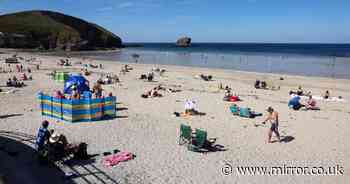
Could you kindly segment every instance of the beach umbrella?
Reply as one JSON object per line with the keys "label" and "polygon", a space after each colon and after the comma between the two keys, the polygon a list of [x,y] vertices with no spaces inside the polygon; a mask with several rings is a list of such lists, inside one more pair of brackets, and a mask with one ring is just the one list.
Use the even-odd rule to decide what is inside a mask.
{"label": "beach umbrella", "polygon": [[64,93],[67,94],[71,94],[72,92],[72,86],[76,86],[76,87],[80,94],[86,91],[90,91],[89,85],[89,81],[84,78],[83,76],[79,75],[70,75],[70,76],[67,80],[64,85]]}

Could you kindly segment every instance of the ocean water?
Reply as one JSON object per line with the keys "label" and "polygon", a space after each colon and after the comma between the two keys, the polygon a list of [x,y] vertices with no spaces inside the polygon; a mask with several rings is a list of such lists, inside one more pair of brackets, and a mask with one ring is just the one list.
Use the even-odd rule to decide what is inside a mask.
{"label": "ocean water", "polygon": [[135,44],[144,45],[141,47],[129,47],[125,48],[120,51],[110,52],[90,52],[78,53],[81,55],[96,59],[121,61],[126,62],[136,62],[132,55],[139,54],[138,62],[150,64],[164,64],[190,66],[213,68],[220,68],[236,70],[270,73],[287,74],[310,76],[316,76],[336,78],[350,78],[350,44],[279,44],[227,43],[194,43],[190,47],[184,48],[178,47],[172,43],[130,43],[126,46]]}

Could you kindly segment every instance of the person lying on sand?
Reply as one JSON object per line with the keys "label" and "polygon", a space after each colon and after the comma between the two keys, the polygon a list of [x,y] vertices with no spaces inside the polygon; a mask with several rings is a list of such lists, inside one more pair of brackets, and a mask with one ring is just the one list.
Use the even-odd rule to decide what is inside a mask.
{"label": "person lying on sand", "polygon": [[205,81],[211,81],[212,80],[212,76],[210,75],[206,75],[200,74],[200,78],[204,80]]}
{"label": "person lying on sand", "polygon": [[182,90],[178,90],[170,88],[166,88],[164,87],[160,84],[156,87],[154,88],[157,90],[161,90],[166,91],[170,93],[180,92]]}
{"label": "person lying on sand", "polygon": [[273,109],[272,107],[268,107],[267,111],[268,113],[268,114],[267,118],[261,123],[264,124],[268,121],[270,121],[271,125],[271,126],[268,132],[268,143],[272,143],[271,141],[272,133],[276,133],[275,134],[277,137],[279,143],[280,141],[280,135],[278,129],[279,123],[279,119],[278,112]]}
{"label": "person lying on sand", "polygon": [[162,97],[162,94],[159,93],[156,87],[155,88],[151,89],[153,90],[147,91],[141,95],[141,97],[146,98],[161,97]]}

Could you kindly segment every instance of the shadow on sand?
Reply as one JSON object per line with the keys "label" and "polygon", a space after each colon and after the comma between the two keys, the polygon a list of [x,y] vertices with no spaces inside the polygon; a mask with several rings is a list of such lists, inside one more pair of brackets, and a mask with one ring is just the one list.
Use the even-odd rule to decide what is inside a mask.
{"label": "shadow on sand", "polygon": [[21,116],[24,114],[8,114],[6,115],[0,115],[0,119],[3,119],[17,116]]}
{"label": "shadow on sand", "polygon": [[[115,180],[100,169],[94,164],[97,160],[91,159],[82,161],[74,160],[69,160],[64,162],[60,165],[54,164],[40,164],[37,158],[37,154],[34,148],[35,140],[35,136],[19,132],[4,131],[0,131],[0,183],[20,184],[24,183],[29,184],[62,184],[85,183],[89,184],[96,183],[101,183],[103,184],[108,183],[117,184],[117,181]],[[71,173],[73,174],[67,177],[66,173]]]}
{"label": "shadow on sand", "polygon": [[288,143],[294,140],[295,138],[292,136],[281,136],[281,142],[286,143]]}

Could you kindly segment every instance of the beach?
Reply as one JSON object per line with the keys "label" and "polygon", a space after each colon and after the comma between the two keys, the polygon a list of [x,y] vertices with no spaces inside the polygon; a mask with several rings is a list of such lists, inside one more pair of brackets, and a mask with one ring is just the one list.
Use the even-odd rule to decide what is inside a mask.
{"label": "beach", "polygon": [[[59,169],[64,173],[73,172],[79,176],[71,178],[71,183],[160,183],[303,183],[346,183],[350,178],[349,170],[350,166],[350,148],[346,142],[350,137],[350,128],[347,123],[350,122],[350,79],[340,79],[247,72],[221,69],[215,69],[156,64],[128,63],[134,69],[124,75],[119,72],[126,63],[122,62],[93,60],[74,57],[69,59],[73,66],[57,66],[57,62],[65,57],[40,55],[21,52],[17,55],[26,59],[37,58],[33,63],[21,61],[25,68],[30,67],[33,80],[24,82],[27,86],[15,89],[10,93],[0,93],[0,137],[19,138],[7,136],[12,132],[35,136],[43,120],[48,120],[50,124],[49,128],[66,135],[69,141],[88,143],[88,154],[98,154],[93,161],[85,164],[78,163],[70,166],[60,165]],[[103,121],[70,123],[42,116],[37,95],[40,90],[53,96],[54,90],[63,89],[63,83],[55,82],[48,74],[54,70],[61,71],[80,72],[84,64],[98,65],[102,63],[104,69],[87,67],[92,74],[86,77],[92,85],[103,73],[113,73],[119,76],[121,84],[103,85],[105,92],[112,92],[117,98],[117,118]],[[17,157],[12,157],[0,150],[0,173],[5,173],[9,179],[18,183],[44,183],[50,179],[48,174],[42,177],[37,174],[27,174],[34,172],[32,165],[36,162],[33,154],[29,155],[8,145],[20,153]],[[227,150],[205,153],[190,152],[185,146],[179,146],[180,124],[190,125],[193,129],[198,128],[208,131],[208,138],[217,138],[216,143],[223,146]],[[297,167],[332,167],[337,165],[345,171],[340,175],[299,175],[295,174],[273,175],[240,175],[236,167],[282,167],[286,166]],[[318,111],[293,111],[287,106],[290,90],[294,90],[300,85],[307,91],[312,91],[313,96],[322,96],[327,89],[333,97],[341,96],[344,101],[332,101],[318,100],[317,105],[322,109]],[[229,108],[233,103],[223,101],[224,91],[216,88],[220,83],[230,86],[242,99],[237,105],[247,107],[265,115],[253,119],[233,116]],[[267,143],[267,134],[270,124],[262,125],[268,106],[278,111],[280,121],[279,130],[284,141],[280,143]],[[120,163],[114,167],[106,167],[102,165],[103,153],[115,149],[131,152],[137,156],[132,160]],[[207,114],[203,116],[175,117],[173,112],[183,112],[185,100],[194,100],[199,111]],[[182,90],[176,93],[161,92],[164,97],[141,99],[141,94],[159,85]],[[155,82],[147,82],[138,79],[141,75],[149,72],[155,67],[165,69],[163,76],[155,75]],[[254,89],[255,79],[265,80],[269,85],[280,86],[280,90],[270,90]],[[6,91],[14,89],[5,87],[7,79],[15,75],[19,77],[19,72],[0,73],[0,88]],[[16,51],[4,50],[0,57],[0,67],[7,68],[4,59],[13,55]],[[201,74],[212,75],[213,81],[204,81],[196,76]],[[58,178],[57,183],[67,182],[57,174],[53,174]],[[33,144],[28,141],[18,141],[33,148]],[[25,164],[17,173],[15,164]],[[40,70],[36,70],[34,64],[40,64]],[[224,170],[228,166],[229,173]],[[14,64],[11,69],[15,70]]]}

